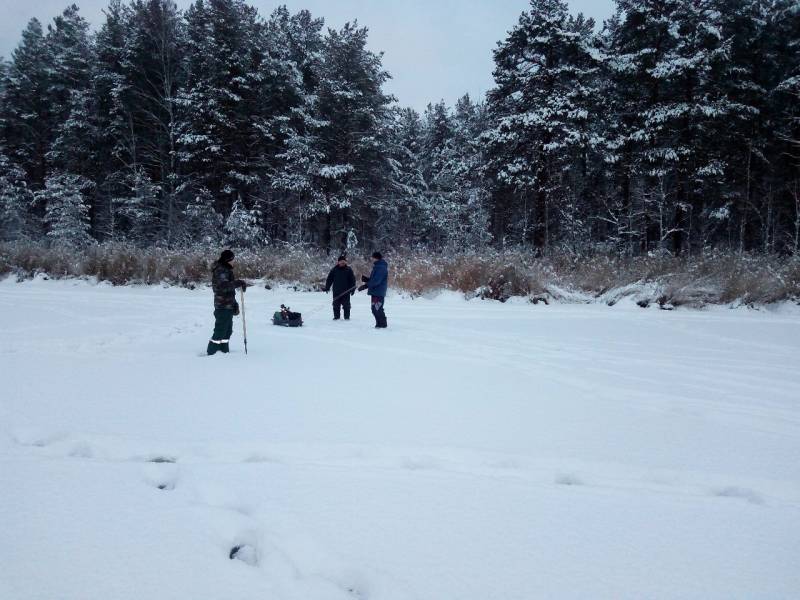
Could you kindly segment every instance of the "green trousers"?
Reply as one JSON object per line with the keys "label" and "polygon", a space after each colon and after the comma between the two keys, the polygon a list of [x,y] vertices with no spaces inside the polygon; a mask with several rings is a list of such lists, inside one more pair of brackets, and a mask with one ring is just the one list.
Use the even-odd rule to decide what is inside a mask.
{"label": "green trousers", "polygon": [[228,343],[232,334],[234,310],[221,308],[214,311],[215,321],[214,330],[206,352],[210,355],[216,353],[217,351],[228,352],[229,347]]}

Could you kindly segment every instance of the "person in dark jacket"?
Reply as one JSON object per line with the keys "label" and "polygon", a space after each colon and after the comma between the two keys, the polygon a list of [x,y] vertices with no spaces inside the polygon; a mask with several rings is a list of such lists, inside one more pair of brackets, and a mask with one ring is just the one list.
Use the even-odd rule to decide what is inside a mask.
{"label": "person in dark jacket", "polygon": [[373,268],[369,277],[361,276],[364,283],[358,290],[367,289],[371,299],[371,309],[376,322],[375,328],[388,328],[387,319],[384,310],[385,302],[388,286],[388,264],[383,258],[380,252],[373,252],[372,256],[373,264]]}
{"label": "person in dark jacket", "polygon": [[356,292],[356,281],[354,272],[347,264],[346,256],[343,255],[338,258],[337,263],[331,270],[327,278],[324,290],[326,293],[332,289],[333,295],[333,310],[334,320],[340,320],[341,309],[343,308],[345,321],[350,319],[351,304],[350,297]]}
{"label": "person in dark jacket", "polygon": [[212,286],[214,297],[214,305],[215,327],[207,348],[207,355],[213,355],[218,351],[229,353],[229,340],[232,334],[232,317],[239,314],[239,306],[236,300],[236,289],[240,288],[244,291],[247,286],[243,280],[235,279],[231,263],[234,258],[234,253],[226,248],[221,254],[219,260],[212,265]]}

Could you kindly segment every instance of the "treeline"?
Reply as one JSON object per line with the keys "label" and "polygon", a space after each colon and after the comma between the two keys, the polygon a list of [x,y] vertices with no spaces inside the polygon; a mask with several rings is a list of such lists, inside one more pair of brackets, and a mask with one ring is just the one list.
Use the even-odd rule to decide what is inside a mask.
{"label": "treeline", "polygon": [[495,51],[495,86],[484,99],[432,104],[423,115],[398,105],[382,88],[389,77],[379,55],[367,49],[367,30],[354,22],[332,30],[305,10],[292,15],[284,6],[265,17],[241,0],[198,0],[182,13],[171,0],[112,0],[94,34],[73,4],[45,28],[32,19],[9,61],[0,61],[0,234],[5,241],[47,239],[52,245],[81,247],[96,241],[123,241],[143,246],[307,244],[325,249],[363,246],[432,248],[531,247],[539,254],[609,252],[633,255],[656,250],[685,253],[712,247],[741,251],[796,252],[800,249],[800,5],[794,0],[617,0],[617,13],[600,28],[558,0],[534,0]]}

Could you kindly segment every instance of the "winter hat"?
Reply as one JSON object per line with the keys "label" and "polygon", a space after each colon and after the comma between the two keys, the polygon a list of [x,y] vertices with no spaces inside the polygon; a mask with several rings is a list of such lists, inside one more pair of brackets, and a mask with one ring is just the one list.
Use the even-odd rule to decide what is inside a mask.
{"label": "winter hat", "polygon": [[227,263],[234,259],[234,253],[229,249],[227,249],[222,251],[219,261],[223,263]]}
{"label": "winter hat", "polygon": [[372,253],[371,257],[377,259],[377,260],[381,260],[382,259],[382,255],[380,252],[376,251]]}
{"label": "winter hat", "polygon": [[337,262],[340,261],[347,261],[347,259],[346,255],[340,255],[337,260]]}

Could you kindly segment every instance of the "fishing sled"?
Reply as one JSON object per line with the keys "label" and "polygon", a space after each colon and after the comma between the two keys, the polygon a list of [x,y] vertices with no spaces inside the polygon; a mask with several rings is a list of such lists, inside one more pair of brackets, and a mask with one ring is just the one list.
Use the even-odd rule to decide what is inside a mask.
{"label": "fishing sled", "polygon": [[303,325],[302,315],[298,312],[292,312],[288,306],[281,305],[281,310],[274,313],[272,321],[273,325],[287,327],[299,327]]}

